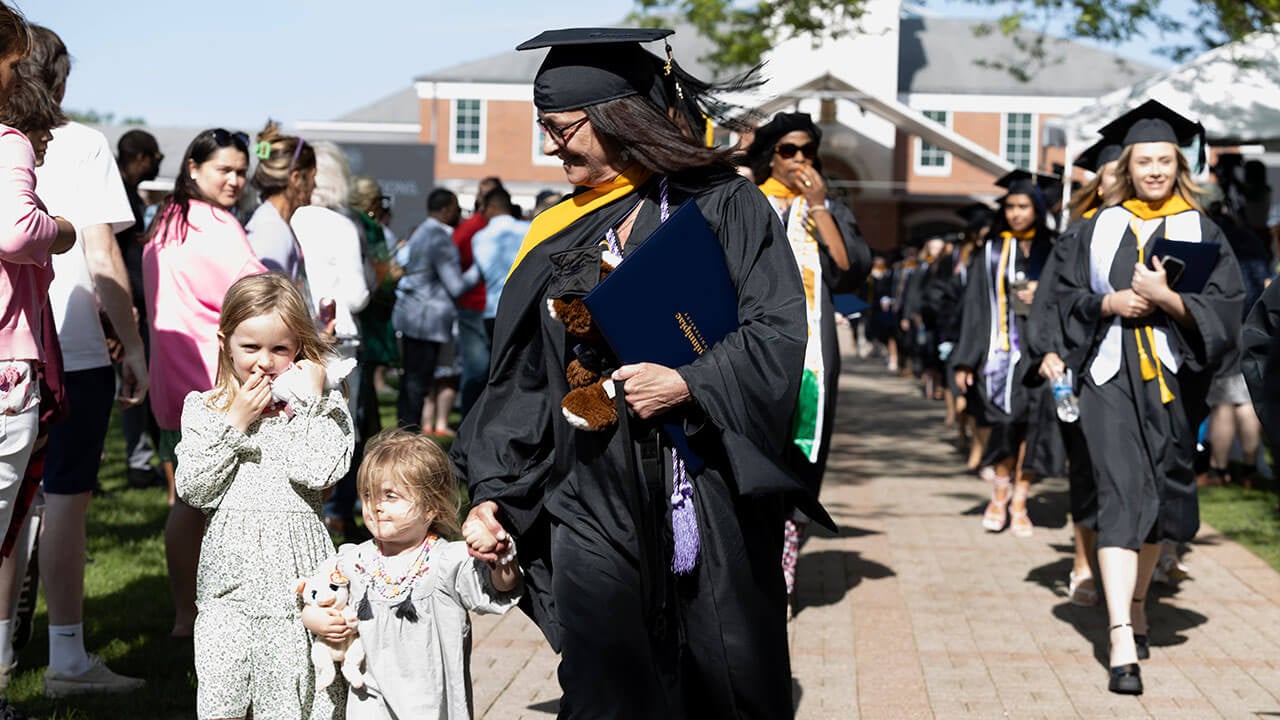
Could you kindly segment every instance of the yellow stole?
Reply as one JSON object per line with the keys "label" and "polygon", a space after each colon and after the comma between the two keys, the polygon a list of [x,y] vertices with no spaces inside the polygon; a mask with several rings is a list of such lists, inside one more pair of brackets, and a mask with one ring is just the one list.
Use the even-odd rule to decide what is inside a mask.
{"label": "yellow stole", "polygon": [[791,188],[783,183],[774,176],[771,176],[757,187],[767,196],[790,200],[800,196],[801,193]]}
{"label": "yellow stole", "polygon": [[538,215],[533,221],[521,245],[508,277],[530,251],[543,241],[555,235],[587,215],[633,192],[653,175],[650,170],[637,163],[630,166],[609,183],[589,189],[566,199]]}
{"label": "yellow stole", "polygon": [[1094,217],[1099,211],[1101,208],[1100,206],[1089,209],[1080,216],[1084,219],[1088,219]]}
{"label": "yellow stole", "polygon": [[[1169,216],[1194,209],[1179,195],[1175,194],[1161,202],[1151,203],[1135,198],[1123,201],[1122,206],[1136,217],[1129,225],[1137,240],[1139,264],[1145,263],[1145,255],[1144,242],[1139,231],[1141,222]],[[1155,349],[1155,336],[1153,327],[1149,324],[1134,329],[1140,363],[1141,375],[1144,381],[1157,380],[1160,388],[1162,404],[1169,404],[1175,397],[1169,388],[1163,373],[1163,368]]]}
{"label": "yellow stole", "polygon": [[992,278],[996,290],[997,304],[999,314],[997,342],[1000,350],[1008,352],[1011,348],[1010,343],[1007,286],[1005,279],[1008,269],[1008,264],[1013,256],[1014,242],[1033,239],[1035,235],[1035,228],[1026,231],[1018,232],[1007,230],[1000,233],[1002,244],[1001,253],[996,276]]}

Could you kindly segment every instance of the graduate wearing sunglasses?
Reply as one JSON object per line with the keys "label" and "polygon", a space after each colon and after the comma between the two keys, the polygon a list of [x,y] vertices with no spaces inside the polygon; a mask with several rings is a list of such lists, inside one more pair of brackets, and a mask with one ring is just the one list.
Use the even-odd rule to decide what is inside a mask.
{"label": "graduate wearing sunglasses", "polygon": [[[817,496],[825,468],[836,403],[840,363],[832,294],[857,291],[870,270],[871,256],[851,210],[838,200],[829,199],[818,156],[821,132],[807,113],[780,113],[758,129],[745,157],[754,179],[783,224],[796,263],[803,279],[809,331],[805,357],[805,378],[798,401],[796,431],[787,450],[787,461]],[[804,517],[786,523],[784,570],[789,595],[794,583],[794,563]]]}

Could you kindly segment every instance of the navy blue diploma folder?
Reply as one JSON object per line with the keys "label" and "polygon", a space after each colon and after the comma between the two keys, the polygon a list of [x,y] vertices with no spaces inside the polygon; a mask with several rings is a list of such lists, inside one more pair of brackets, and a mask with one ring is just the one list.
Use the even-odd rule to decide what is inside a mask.
{"label": "navy blue diploma folder", "polygon": [[[624,261],[583,298],[609,345],[624,364],[650,362],[674,369],[689,364],[739,326],[737,293],[729,275],[721,245],[695,203],[687,200],[661,225],[625,257]],[[682,428],[668,423],[663,428],[691,472],[701,468],[702,462],[689,450]]]}
{"label": "navy blue diploma folder", "polygon": [[[1177,258],[1184,266],[1181,276],[1175,280],[1172,271],[1167,269],[1171,288],[1178,292],[1191,293],[1199,293],[1203,291],[1216,265],[1220,248],[1218,243],[1192,242],[1184,242],[1160,238],[1155,240],[1150,253],[1150,257],[1160,257],[1163,264],[1170,257]],[[1147,266],[1153,265],[1148,261]]]}

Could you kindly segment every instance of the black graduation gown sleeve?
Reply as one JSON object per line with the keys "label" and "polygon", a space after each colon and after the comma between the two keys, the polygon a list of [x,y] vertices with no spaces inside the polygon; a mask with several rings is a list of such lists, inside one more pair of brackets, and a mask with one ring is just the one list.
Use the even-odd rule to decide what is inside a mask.
{"label": "black graduation gown sleeve", "polygon": [[1280,282],[1273,282],[1264,291],[1250,312],[1243,328],[1241,366],[1257,414],[1262,424],[1271,448],[1280,448],[1280,379],[1280,329]]}
{"label": "black graduation gown sleeve", "polygon": [[986,253],[981,249],[973,254],[968,271],[968,278],[960,304],[960,331],[958,341],[950,357],[950,366],[954,369],[965,369],[976,372],[983,366],[988,350],[990,316],[988,275],[982,267]]}
{"label": "black graduation gown sleeve", "polygon": [[820,238],[823,280],[831,293],[841,294],[858,292],[866,281],[871,265],[871,255],[869,247],[862,235],[853,212],[841,201],[832,198],[829,207],[830,212],[841,235],[840,241],[844,244],[850,267],[846,270],[840,269],[831,258],[829,251],[826,246],[830,244],[826,238]]}

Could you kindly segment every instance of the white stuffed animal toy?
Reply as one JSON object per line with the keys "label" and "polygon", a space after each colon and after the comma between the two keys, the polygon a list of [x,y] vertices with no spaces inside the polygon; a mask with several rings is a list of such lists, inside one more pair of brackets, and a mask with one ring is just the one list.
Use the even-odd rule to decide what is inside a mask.
{"label": "white stuffed animal toy", "polygon": [[[278,402],[293,403],[305,397],[313,394],[307,386],[307,380],[298,366],[294,365],[276,377],[271,386],[273,399]],[[353,358],[342,359],[335,356],[328,356],[325,361],[325,372],[324,389],[328,390],[338,387],[341,382],[354,368],[357,361]]]}
{"label": "white stuffed animal toy", "polygon": [[[363,673],[361,667],[365,660],[365,652],[359,636],[355,634],[339,644],[332,644],[318,637],[312,641],[311,659],[315,668],[315,687],[318,692],[329,686],[336,677],[335,663],[340,663],[342,674],[353,689],[364,687]],[[304,604],[339,610],[348,621],[355,619],[356,612],[349,602],[349,580],[338,570],[336,557],[323,563],[316,575],[310,578],[300,578],[297,582],[297,591],[302,597]]]}

